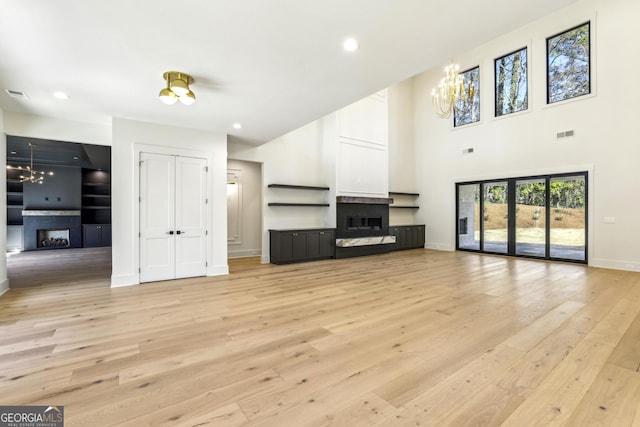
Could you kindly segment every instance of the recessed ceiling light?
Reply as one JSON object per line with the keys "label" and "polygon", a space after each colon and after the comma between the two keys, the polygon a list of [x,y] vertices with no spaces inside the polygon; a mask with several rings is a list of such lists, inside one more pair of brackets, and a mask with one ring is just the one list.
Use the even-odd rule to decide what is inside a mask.
{"label": "recessed ceiling light", "polygon": [[57,91],[53,93],[53,96],[58,99],[65,100],[69,99],[69,95],[64,92],[60,91]]}
{"label": "recessed ceiling light", "polygon": [[359,44],[357,40],[353,38],[347,38],[343,43],[343,47],[345,51],[351,52],[355,51],[359,48]]}
{"label": "recessed ceiling light", "polygon": [[241,129],[242,127],[243,126],[239,123],[234,123],[233,126],[233,128],[237,129]]}

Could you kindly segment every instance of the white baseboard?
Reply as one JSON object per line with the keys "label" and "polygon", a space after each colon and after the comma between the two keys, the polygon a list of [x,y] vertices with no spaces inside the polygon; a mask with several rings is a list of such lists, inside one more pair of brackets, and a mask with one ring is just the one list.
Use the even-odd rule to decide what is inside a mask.
{"label": "white baseboard", "polygon": [[261,251],[259,250],[241,250],[237,251],[228,251],[228,258],[232,259],[235,258],[239,258],[252,257],[261,256]]}
{"label": "white baseboard", "polygon": [[116,276],[112,275],[111,280],[111,287],[113,288],[137,285],[139,284],[139,276],[136,274],[132,274],[130,275],[122,275]]}
{"label": "white baseboard", "polygon": [[7,292],[10,289],[9,284],[9,280],[7,279],[5,279],[0,282],[0,296]]}
{"label": "white baseboard", "polygon": [[226,265],[211,266],[207,268],[207,276],[211,276],[228,275],[229,273],[229,269],[228,265],[224,264]]}
{"label": "white baseboard", "polygon": [[444,251],[455,251],[455,247],[451,247],[450,245],[436,244],[432,243],[428,243],[424,245],[426,249],[428,249]]}
{"label": "white baseboard", "polygon": [[636,261],[627,261],[611,260],[597,259],[593,259],[588,262],[589,266],[594,267],[610,269],[630,271],[640,271],[640,262]]}

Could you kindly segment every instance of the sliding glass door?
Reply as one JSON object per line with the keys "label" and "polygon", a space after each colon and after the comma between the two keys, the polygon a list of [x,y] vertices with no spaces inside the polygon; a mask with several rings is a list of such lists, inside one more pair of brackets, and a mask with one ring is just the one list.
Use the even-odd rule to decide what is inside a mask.
{"label": "sliding glass door", "polygon": [[536,178],[534,179],[519,179],[515,181],[515,189],[516,197],[515,204],[516,218],[515,241],[515,253],[519,255],[539,257],[546,257],[546,179]]}
{"label": "sliding glass door", "polygon": [[550,257],[581,261],[586,261],[586,180],[584,175],[550,178]]}
{"label": "sliding glass door", "polygon": [[459,248],[474,250],[480,250],[480,222],[479,218],[480,206],[480,184],[470,184],[468,185],[460,185],[457,187],[458,225],[458,240],[457,244]]}
{"label": "sliding glass door", "polygon": [[456,184],[457,212],[457,249],[547,259],[581,262],[587,263],[587,172],[563,174],[461,183]]}
{"label": "sliding glass door", "polygon": [[481,244],[484,251],[498,253],[508,253],[508,218],[509,218],[507,201],[508,181],[486,183],[482,184],[483,194],[483,212],[482,219],[483,223]]}

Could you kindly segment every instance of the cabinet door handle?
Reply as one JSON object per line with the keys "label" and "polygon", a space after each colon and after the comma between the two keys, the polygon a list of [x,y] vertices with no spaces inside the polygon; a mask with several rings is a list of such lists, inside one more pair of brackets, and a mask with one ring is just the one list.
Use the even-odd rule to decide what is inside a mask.
{"label": "cabinet door handle", "polygon": [[318,234],[323,235],[325,234],[325,232],[321,232]]}

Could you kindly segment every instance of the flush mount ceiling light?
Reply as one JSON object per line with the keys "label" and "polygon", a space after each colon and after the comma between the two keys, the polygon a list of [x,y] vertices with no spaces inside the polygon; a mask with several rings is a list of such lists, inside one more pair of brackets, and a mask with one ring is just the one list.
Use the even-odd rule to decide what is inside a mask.
{"label": "flush mount ceiling light", "polygon": [[19,175],[20,182],[28,182],[42,184],[44,179],[44,175],[53,175],[53,172],[47,172],[43,171],[35,170],[33,166],[33,152],[35,145],[29,142],[30,152],[30,165],[25,167],[21,166],[15,166],[7,165],[7,169],[16,169],[24,172],[24,174]]}
{"label": "flush mount ceiling light", "polygon": [[196,101],[196,97],[189,87],[194,81],[193,77],[183,72],[171,71],[167,71],[162,75],[166,82],[166,87],[161,90],[159,94],[159,97],[162,102],[169,105],[175,104],[178,100],[185,105],[191,105]]}

